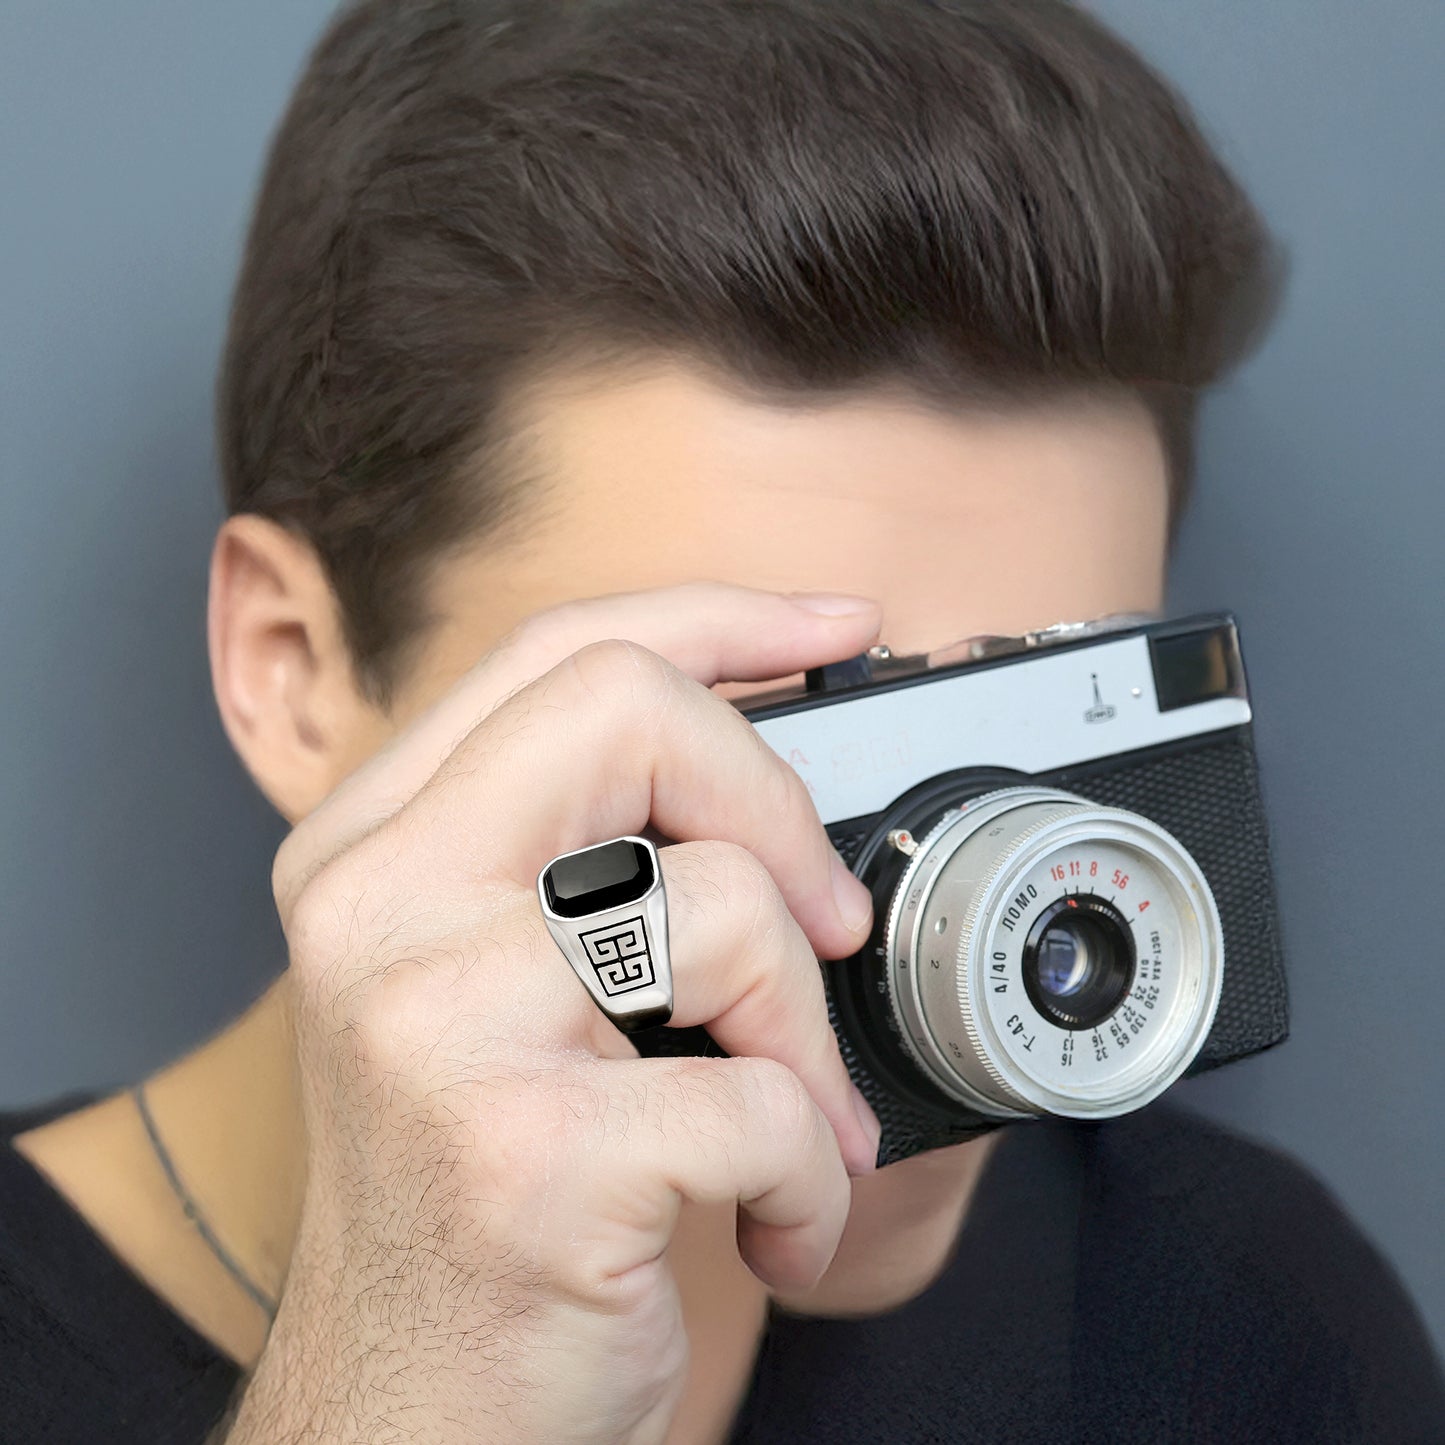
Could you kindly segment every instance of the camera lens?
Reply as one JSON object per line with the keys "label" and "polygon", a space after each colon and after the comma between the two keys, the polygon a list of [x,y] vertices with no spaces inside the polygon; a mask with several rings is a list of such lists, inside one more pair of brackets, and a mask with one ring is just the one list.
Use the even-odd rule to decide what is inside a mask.
{"label": "camera lens", "polygon": [[1046,1114],[1083,1118],[1110,1117],[1142,1106],[1174,1082],[1196,1058],[1212,1026],[1223,980],[1224,950],[1218,911],[1201,868],[1174,837],[1147,817],[1047,788],[1019,787],[988,793],[947,810],[915,845],[892,887],[882,953],[886,997],[894,1036],[929,1083],[976,1112],[1001,1119]]}
{"label": "camera lens", "polygon": [[1069,1030],[1092,1029],[1113,1014],[1133,986],[1135,967],[1134,948],[1127,923],[1112,905],[1096,897],[1062,897],[1044,909],[1033,923],[1023,948],[1021,972],[1025,990],[1035,1009],[1061,1027]]}
{"label": "camera lens", "polygon": [[1066,924],[1050,929],[1039,942],[1037,956],[1033,961],[1037,986],[1053,996],[1065,996],[1076,993],[1090,975],[1092,962],[1088,940],[1084,929]]}

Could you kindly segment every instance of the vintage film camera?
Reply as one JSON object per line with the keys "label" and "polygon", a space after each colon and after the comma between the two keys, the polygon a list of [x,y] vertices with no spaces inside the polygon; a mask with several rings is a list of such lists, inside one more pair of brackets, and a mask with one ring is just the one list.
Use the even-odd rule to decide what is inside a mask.
{"label": "vintage film camera", "polygon": [[[1009,1120],[1054,1115],[1096,1120],[1142,1107],[1177,1079],[1273,1046],[1287,1035],[1287,994],[1244,670],[1233,618],[1217,614],[1162,622],[1128,618],[1062,625],[1015,638],[975,638],[932,654],[895,658],[885,646],[807,675],[805,687],[749,697],[742,709],[767,743],[804,777],[835,846],[874,893],[875,931],[858,956],[822,964],[831,1018],[849,1071],[882,1120],[881,1164],[964,1139]],[[645,1053],[716,1052],[703,1030],[655,1030],[634,1039]]]}

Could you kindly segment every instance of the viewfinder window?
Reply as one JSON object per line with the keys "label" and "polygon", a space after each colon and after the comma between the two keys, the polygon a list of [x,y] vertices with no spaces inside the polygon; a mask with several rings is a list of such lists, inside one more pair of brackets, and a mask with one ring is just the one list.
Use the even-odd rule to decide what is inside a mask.
{"label": "viewfinder window", "polygon": [[1235,629],[1229,625],[1213,628],[1150,638],[1150,647],[1159,711],[1168,711],[1220,698],[1245,696],[1243,671]]}

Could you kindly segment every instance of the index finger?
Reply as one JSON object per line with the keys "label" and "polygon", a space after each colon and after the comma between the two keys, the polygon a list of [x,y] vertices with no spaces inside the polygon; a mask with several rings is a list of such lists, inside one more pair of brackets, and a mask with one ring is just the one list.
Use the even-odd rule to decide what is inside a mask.
{"label": "index finger", "polygon": [[539,869],[554,855],[654,826],[674,841],[720,840],[746,847],[767,868],[818,957],[837,958],[857,951],[871,922],[871,896],[834,851],[804,782],[735,708],[646,647],[611,639],[583,648],[508,699],[469,734],[396,820],[410,836],[431,839],[431,846],[398,851],[393,867],[415,874],[416,887],[449,887],[464,895],[482,876],[532,889]]}
{"label": "index finger", "polygon": [[445,694],[345,780],[291,832],[277,855],[272,884],[283,918],[301,888],[322,865],[396,813],[427,781],[463,738],[502,701],[586,644],[620,636],[636,642],[664,657],[705,687],[719,682],[771,680],[856,654],[877,634],[881,609],[869,599],[803,593],[783,594],[718,582],[698,582],[578,600],[532,615],[511,631]]}

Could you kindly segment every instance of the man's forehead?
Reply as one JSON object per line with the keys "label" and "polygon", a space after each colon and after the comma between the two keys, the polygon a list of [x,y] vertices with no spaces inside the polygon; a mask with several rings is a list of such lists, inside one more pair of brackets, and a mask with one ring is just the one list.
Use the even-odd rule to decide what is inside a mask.
{"label": "man's forehead", "polygon": [[840,501],[883,483],[896,488],[895,502],[906,506],[909,492],[937,476],[963,487],[970,476],[1066,481],[1095,458],[1116,465],[1124,458],[1135,474],[1157,448],[1156,426],[1142,402],[1128,390],[1068,392],[1008,403],[963,399],[949,407],[889,379],[826,393],[769,392],[744,386],[719,370],[682,359],[659,357],[568,371],[534,381],[515,414],[519,430],[545,478],[556,484],[601,482],[661,467],[670,486],[715,484],[812,495]]}

